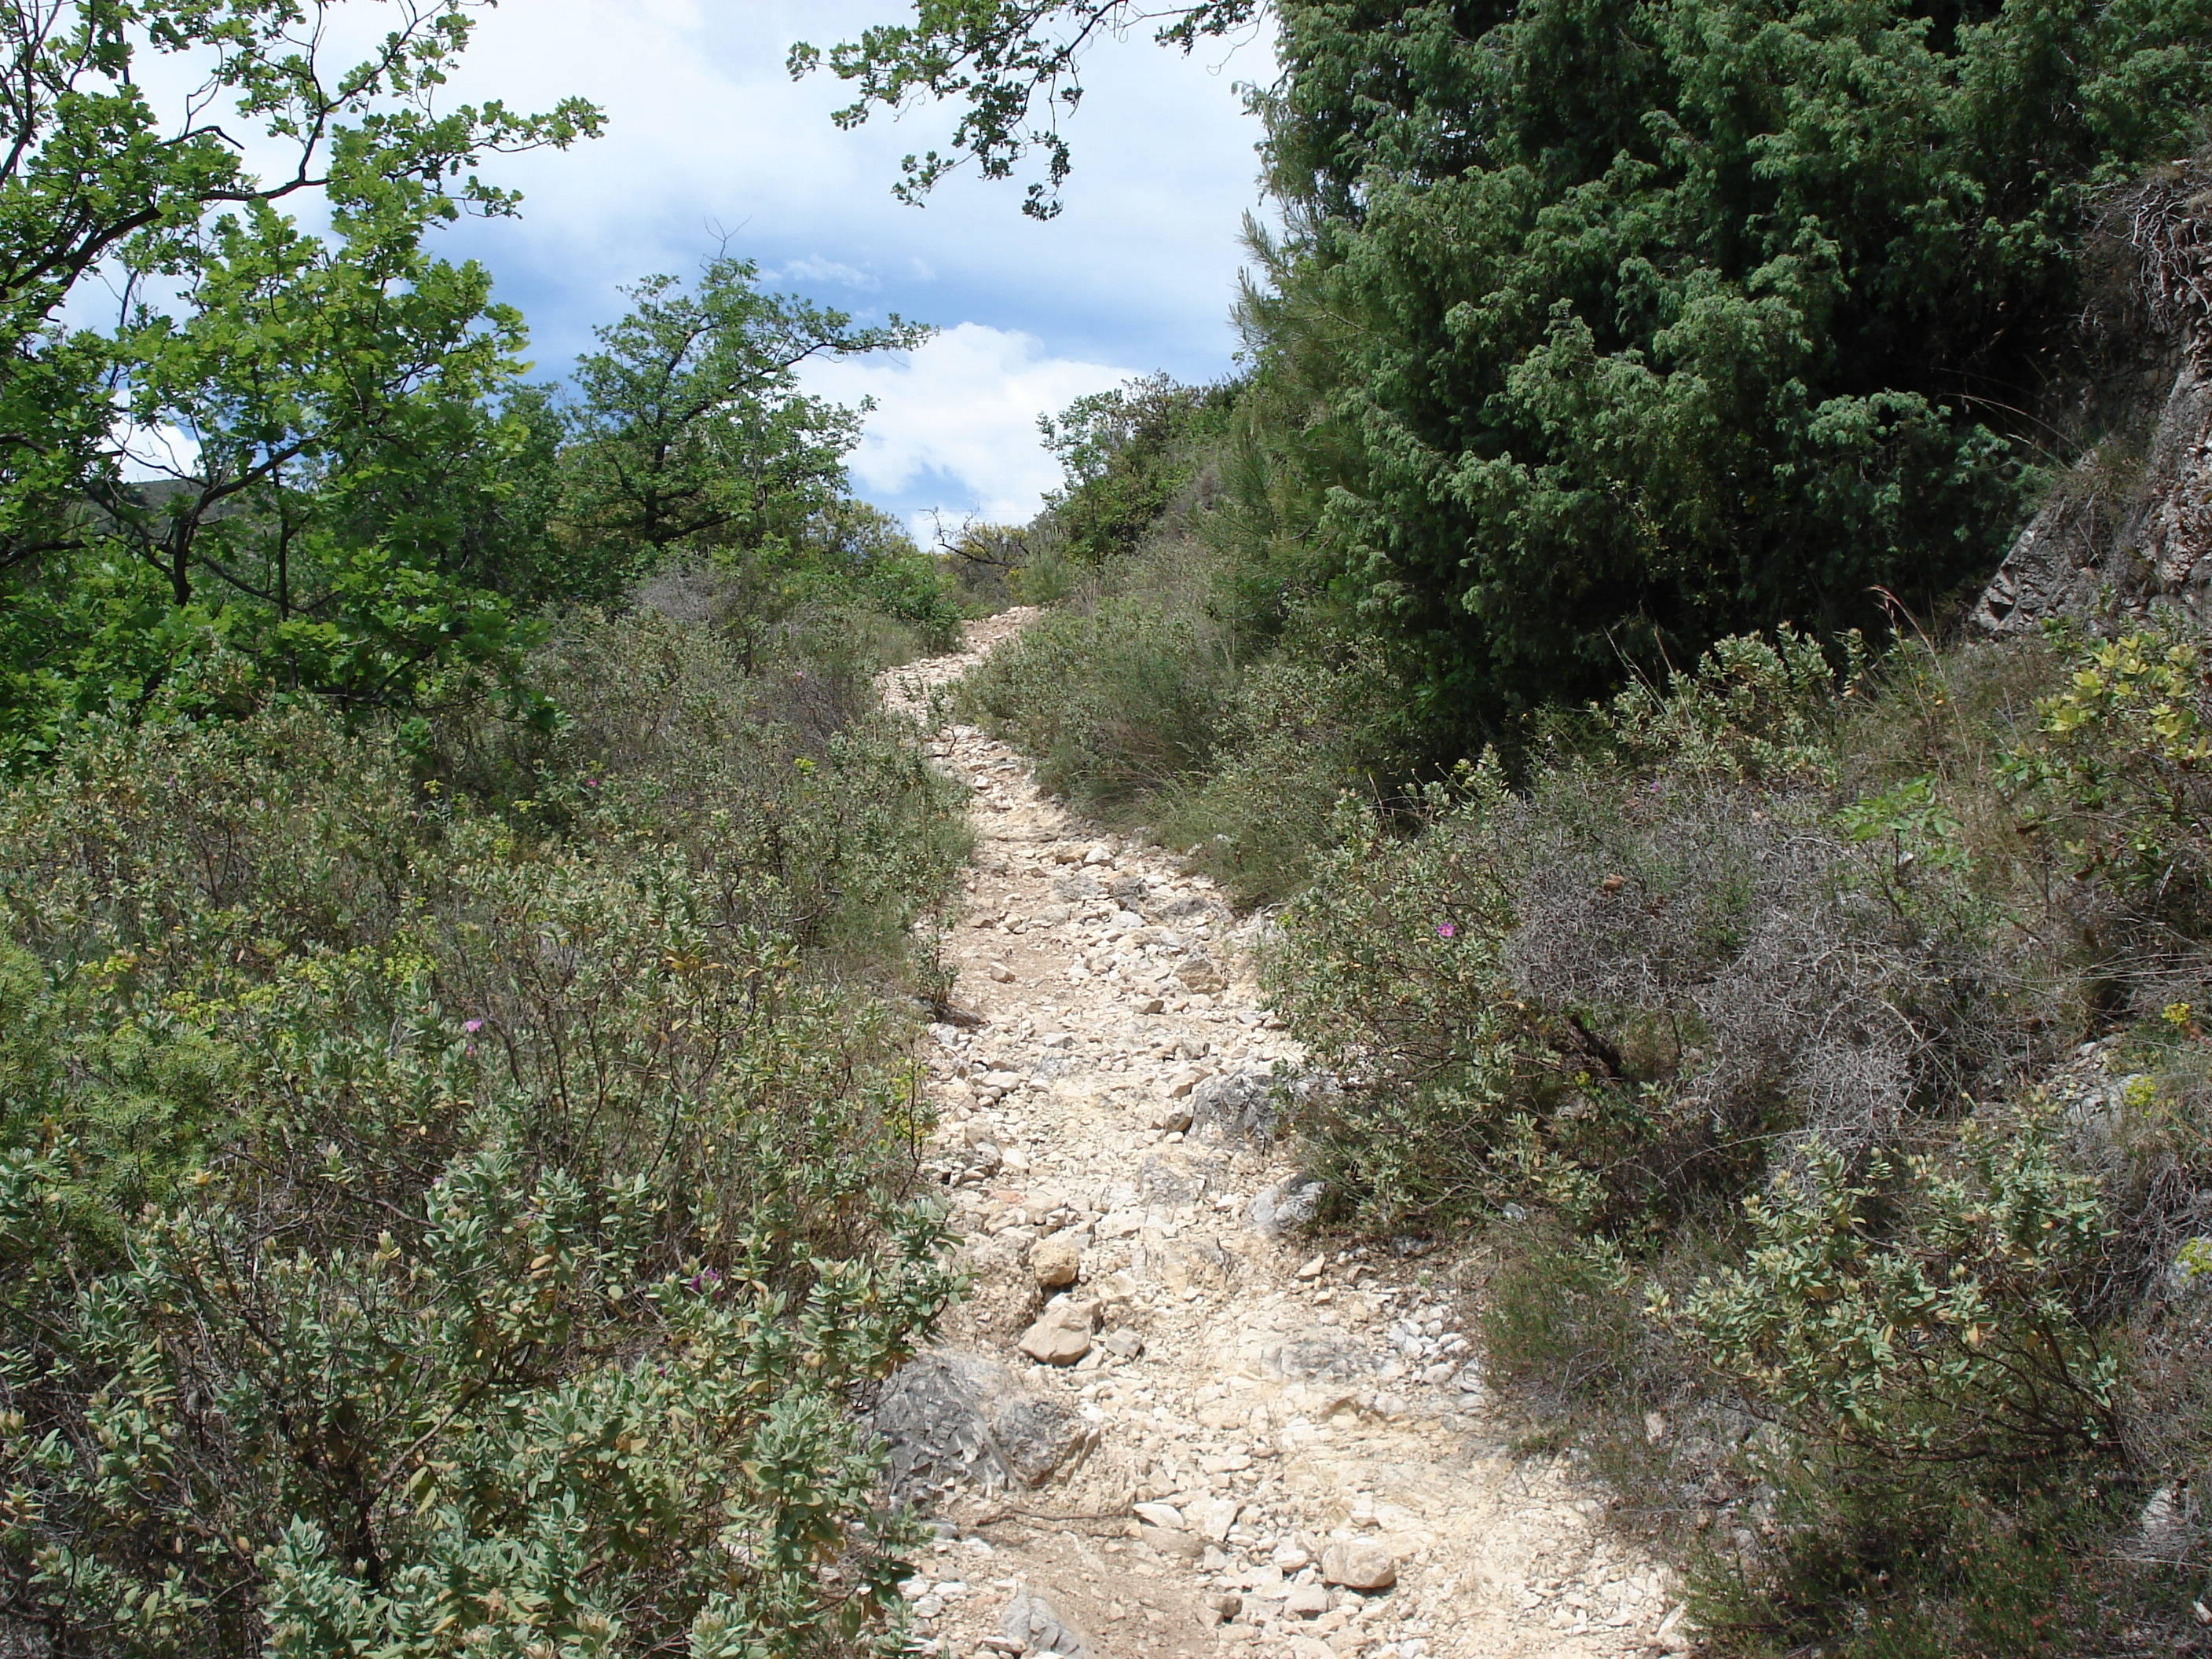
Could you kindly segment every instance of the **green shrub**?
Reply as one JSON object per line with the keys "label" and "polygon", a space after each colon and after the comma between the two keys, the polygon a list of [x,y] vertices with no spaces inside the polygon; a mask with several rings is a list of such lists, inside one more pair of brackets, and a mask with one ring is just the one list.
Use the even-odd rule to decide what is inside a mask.
{"label": "green shrub", "polygon": [[[2159,1651],[2128,1605],[2136,1597],[2128,1567],[2100,1559],[2118,1515],[2100,1488],[2070,1479],[2070,1471],[1986,1486],[1923,1465],[1908,1482],[1846,1461],[1812,1460],[1786,1450],[1750,1460],[1749,1471],[1769,1497],[1763,1525],[1705,1543],[1694,1556],[1690,1604],[1706,1628],[1724,1632],[1735,1652],[1771,1656],[1814,1650],[1843,1659],[2066,1659],[2080,1653]],[[2162,1631],[2186,1642],[2179,1626]]]}
{"label": "green shrub", "polygon": [[975,718],[1036,758],[1041,781],[1049,789],[1108,815],[1133,814],[1159,793],[1203,775],[1212,761],[1235,668],[1231,642],[1201,605],[1206,574],[1192,548],[1161,550],[1153,566],[1159,580],[1103,596],[1086,607],[1050,611],[999,651],[963,684],[963,707]]}
{"label": "green shrub", "polygon": [[1755,1240],[1744,1267],[1700,1285],[1680,1316],[1719,1364],[1804,1437],[1857,1447],[1893,1458],[1949,1464],[1975,1459],[2061,1459],[2118,1442],[2117,1361],[2081,1318],[2101,1260],[2106,1223],[2094,1175],[2068,1166],[2045,1114],[1978,1112],[1964,1127],[1951,1169],[1934,1158],[1913,1158],[1899,1171],[1876,1155],[1854,1180],[1838,1152],[1814,1141],[1798,1170],[1778,1174],[1771,1193],[1746,1200]]}
{"label": "green shrub", "polygon": [[[1325,579],[1419,658],[1431,712],[1467,744],[1506,738],[1521,712],[1606,693],[1631,662],[1654,674],[1728,635],[1796,620],[1826,635],[1883,624],[1884,589],[1930,616],[1982,581],[2023,515],[2081,307],[2080,252],[2098,191],[2198,142],[2208,92],[2198,0],[2151,0],[2058,12],[2002,6],[1674,3],[1480,5],[1469,0],[1322,0],[1281,14],[1281,82],[1267,100],[1271,186],[1286,205],[1284,234],[1255,246],[1261,274],[1244,310],[1262,444]],[[2008,392],[1962,394],[1963,374]]]}
{"label": "green shrub", "polygon": [[1663,688],[1640,682],[1615,695],[1603,711],[1600,724],[1610,750],[1630,766],[1735,781],[1833,780],[1836,769],[1835,728],[1843,702],[1866,690],[1866,654],[1863,639],[1854,631],[1839,641],[1840,672],[1818,640],[1785,624],[1773,636],[1741,635],[1720,639],[1692,670],[1671,672]]}
{"label": "green shrub", "polygon": [[2075,1162],[2049,1109],[1976,1109],[1939,1154],[1866,1161],[1856,1176],[1823,1146],[1747,1201],[1753,1231],[1741,1265],[1707,1277],[1674,1309],[1655,1300],[1660,1322],[1702,1349],[1769,1427],[1747,1447],[1738,1474],[1764,1493],[1759,1528],[1705,1556],[1696,1577],[1703,1615],[1744,1633],[1752,1651],[1784,1652],[1812,1642],[1868,1659],[1932,1659],[1958,1653],[2056,1655],[2142,1644],[2146,1618],[2172,1632],[2182,1607],[2170,1571],[2126,1535],[2148,1489],[2136,1462],[2142,1421],[2125,1373],[2126,1340],[2109,1322],[2111,1215],[2096,1175]]}
{"label": "green shrub", "polygon": [[425,776],[418,740],[345,731],[311,708],[275,708],[225,727],[88,729],[44,773],[0,794],[0,1068],[8,1080],[0,1167],[0,1547],[15,1620],[70,1649],[119,1655],[842,1654],[891,1640],[904,1523],[879,1507],[876,1458],[851,1409],[925,1335],[952,1291],[936,1208],[915,1190],[918,1107],[902,1055],[908,1020],[879,998],[910,972],[868,884],[908,882],[915,905],[949,884],[958,848],[944,797],[894,725],[871,715],[812,743],[697,629],[649,618],[589,625],[564,643],[573,721],[550,738],[482,731],[468,775],[515,783],[478,806],[456,762]]}
{"label": "green shrub", "polygon": [[1304,624],[1293,628],[1293,643],[1246,662],[1237,677],[1224,709],[1211,770],[1173,786],[1146,808],[1164,842],[1198,848],[1192,864],[1218,877],[1242,902],[1265,903],[1286,900],[1310,880],[1315,854],[1328,844],[1336,803],[1347,792],[1394,806],[1418,762],[1400,711],[1402,685],[1370,641]]}
{"label": "green shrub", "polygon": [[1237,396],[1234,386],[1181,386],[1163,374],[1133,380],[1118,389],[1081,397],[1058,416],[1040,421],[1046,442],[1063,466],[1066,482],[1048,502],[1057,548],[1079,564],[1093,566],[1139,550],[1209,463],[1209,450],[1224,431]]}
{"label": "green shrub", "polygon": [[858,960],[895,960],[915,920],[942,901],[969,845],[949,787],[928,769],[909,725],[878,711],[871,680],[880,663],[848,612],[818,613],[787,630],[747,673],[743,647],[713,629],[647,609],[616,621],[587,614],[572,619],[531,661],[531,677],[562,714],[550,732],[465,714],[442,721],[432,735],[432,759],[450,787],[501,801],[522,822],[566,829],[595,842],[647,838],[681,848],[726,890],[733,917],[790,934],[810,949],[838,945]]}
{"label": "green shrub", "polygon": [[1909,647],[1839,678],[1803,640],[1729,642],[1692,671],[1554,726],[1516,782],[1490,761],[1407,812],[1342,805],[1339,842],[1290,906],[1267,971],[1280,1009],[1335,1085],[1297,1091],[1297,1126],[1339,1214],[1375,1229],[1480,1227],[1486,1364],[1554,1441],[1571,1435],[1689,1568],[1698,1617],[1741,1651],[1934,1659],[1939,1655],[2188,1650],[2209,1524],[2190,1487],[2212,1444],[2203,1301],[2192,1276],[2212,1231],[2212,1063],[2196,1011],[2207,1003],[2196,775],[2197,673],[2187,644],[2156,619],[2112,641],[2030,642],[2018,656]]}
{"label": "green shrub", "polygon": [[1618,1252],[1576,1236],[1547,1218],[1522,1224],[1509,1240],[1503,1227],[1492,1236],[1501,1259],[1487,1283],[1480,1316],[1487,1374],[1525,1400],[1573,1423],[1583,1407],[1598,1407],[1595,1417],[1667,1404],[1678,1389],[1676,1371],[1663,1362],[1675,1357],[1656,1345],[1642,1305],[1638,1273]]}
{"label": "green shrub", "polygon": [[1522,1184],[1510,1157],[1530,1149],[1538,1104],[1550,1091],[1527,1062],[1534,1036],[1523,1011],[1500,986],[1498,956],[1512,923],[1505,874],[1479,830],[1506,796],[1494,766],[1469,770],[1459,800],[1436,786],[1427,795],[1428,833],[1402,839],[1378,811],[1347,799],[1338,809],[1336,846],[1319,860],[1315,882],[1282,912],[1283,943],[1270,953],[1264,971],[1268,999],[1339,1088],[1310,1093],[1295,1123],[1320,1173],[1373,1225],[1388,1226],[1416,1218],[1435,1220],[1512,1196]]}
{"label": "green shrub", "polygon": [[1946,858],[1909,859],[1836,815],[1828,787],[1839,764],[1814,734],[1832,726],[1838,692],[1808,641],[1731,642],[1662,694],[1635,691],[1594,714],[1592,753],[1556,752],[1515,790],[1493,761],[1464,773],[1456,799],[1432,791],[1418,817],[1347,807],[1344,837],[1285,915],[1270,984],[1293,1029],[1348,1086],[1307,1126],[1352,1198],[1377,1218],[1537,1197],[1607,1234],[1671,1224],[1757,1176],[1776,1140],[1815,1132],[1856,1152],[1883,1144],[1916,1115],[1947,1109],[1960,1089],[2035,1054],[2051,1003],[2045,971],[2004,915]]}
{"label": "green shrub", "polygon": [[2172,612],[2158,612],[2141,628],[2103,641],[2061,626],[2052,635],[2063,688],[2037,702],[2037,737],[2008,756],[2005,776],[2037,814],[2030,827],[2058,842],[2077,881],[2094,878],[2125,903],[2132,919],[2202,937],[2208,929],[2208,883],[2212,883],[2212,787],[2203,767],[2212,757],[2212,694],[2208,694],[2193,625]]}

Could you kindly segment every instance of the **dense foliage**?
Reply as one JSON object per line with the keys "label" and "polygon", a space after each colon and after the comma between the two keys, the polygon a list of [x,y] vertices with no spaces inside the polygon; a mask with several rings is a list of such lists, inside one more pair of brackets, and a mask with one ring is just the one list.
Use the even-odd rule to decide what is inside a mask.
{"label": "dense foliage", "polygon": [[[2208,88],[2202,45],[2212,21],[2197,0],[2126,0],[2098,7],[1595,3],[1589,1],[1329,0],[1278,7],[1279,82],[1255,96],[1268,124],[1269,183],[1285,228],[1254,241],[1261,272],[1244,306],[1254,386],[1242,405],[1249,455],[1223,478],[1284,573],[1345,603],[1407,655],[1419,713],[1442,751],[1510,734],[1518,713],[1686,660],[1733,629],[1793,621],[1826,635],[1883,623],[1883,590],[1930,614],[1984,574],[2017,520],[2048,438],[2081,306],[2080,242],[2093,192],[2196,142]],[[966,100],[966,143],[989,163],[1012,165],[1032,97],[1047,97],[1092,33],[1151,15],[1170,40],[1231,28],[1250,9],[1212,4],[1152,9],[1077,0],[1054,7],[920,6],[910,28],[875,32],[833,61],[868,102],[925,91]]]}
{"label": "dense foliage", "polygon": [[[315,690],[353,709],[432,708],[483,683],[505,687],[514,715],[534,712],[519,672],[544,606],[611,601],[671,557],[750,571],[764,629],[804,601],[865,602],[940,635],[952,616],[924,558],[849,496],[842,461],[857,438],[856,415],[800,394],[792,371],[807,358],[912,344],[923,332],[894,320],[880,330],[759,288],[753,265],[717,256],[690,291],[667,276],[646,278],[564,394],[523,382],[523,319],[495,299],[483,269],[434,257],[425,234],[463,210],[505,215],[517,200],[471,171],[488,155],[594,133],[598,113],[573,100],[544,117],[441,101],[439,88],[469,34],[468,0],[398,8],[393,30],[360,65],[332,64],[319,11],[272,0],[222,5],[69,3],[14,7],[7,46],[15,143],[0,177],[0,322],[8,346],[0,401],[9,439],[0,470],[0,763],[37,766],[86,715],[236,712],[270,689]],[[207,77],[174,131],[143,88],[148,57]],[[264,179],[246,170],[223,113],[259,125],[283,167]],[[125,297],[105,328],[88,295],[104,287]]]}
{"label": "dense foliage", "polygon": [[2196,46],[2211,21],[2192,5],[2077,9],[1629,5],[1323,4],[1285,9],[1283,88],[1270,105],[1273,188],[1290,212],[1287,234],[1263,248],[1271,282],[1249,308],[1261,366],[1291,423],[1267,446],[1323,494],[1318,550],[1379,622],[1423,643],[1424,698],[1461,732],[1495,732],[1513,708],[1596,690],[1631,662],[1685,661],[1731,627],[1791,619],[1828,631],[1881,620],[1870,589],[1889,589],[1925,613],[1985,573],[2017,518],[2038,416],[2079,309],[2075,264],[2087,191],[2191,142],[2206,88]]}
{"label": "dense foliage", "polygon": [[[471,565],[506,533],[463,537],[459,521],[496,519],[501,454],[517,436],[487,401],[513,368],[520,319],[491,301],[483,272],[426,255],[423,231],[463,210],[506,213],[514,200],[473,172],[488,153],[570,141],[597,130],[597,112],[574,100],[543,117],[441,101],[438,90],[470,31],[465,4],[403,5],[368,58],[354,66],[329,63],[316,17],[286,0],[222,5],[61,3],[11,6],[7,44],[12,143],[1,182],[7,460],[0,470],[0,750],[35,759],[77,713],[143,708],[166,694],[204,705],[216,694],[186,682],[211,633],[231,632],[277,678],[362,699],[412,694],[429,663],[501,665],[515,646],[513,615]],[[198,449],[173,487],[147,492],[124,484],[128,448],[156,453],[167,433]],[[151,57],[176,76],[205,77],[179,124],[149,98],[140,60]],[[266,177],[248,173],[225,120],[242,117],[266,132],[274,161]],[[330,234],[306,235],[284,209],[296,199],[327,211]],[[125,296],[110,328],[87,326],[100,288]],[[441,471],[449,489],[419,489]]]}
{"label": "dense foliage", "polygon": [[[463,210],[503,215],[516,199],[474,172],[492,154],[589,136],[599,118],[577,101],[535,118],[441,94],[469,32],[468,0],[382,8],[392,28],[357,66],[331,61],[332,18],[289,0],[57,0],[5,12],[10,146],[0,177],[0,1649],[64,1656],[847,1654],[895,1646],[905,1519],[884,1504],[864,1405],[954,1294],[939,1216],[913,1179],[922,1109],[903,1055],[934,971],[915,925],[944,899],[965,843],[909,726],[880,712],[872,676],[957,617],[933,562],[847,485],[858,416],[799,392],[799,363],[917,341],[762,289],[752,264],[718,255],[692,283],[648,276],[565,388],[524,381],[525,326],[477,265],[435,258],[427,233]],[[172,110],[147,90],[202,77]]]}
{"label": "dense foliage", "polygon": [[913,1195],[916,1105],[886,994],[907,982],[905,921],[945,892],[961,849],[942,790],[896,723],[810,688],[838,665],[818,655],[750,680],[712,631],[647,617],[573,625],[534,670],[572,722],[501,753],[453,750],[446,777],[509,783],[502,814],[307,702],[199,728],[93,723],[0,799],[0,1410],[7,1425],[0,1532],[0,1628],[59,1656],[851,1652],[883,1628],[900,1536],[850,1407],[921,1338],[951,1292],[934,1211]]}
{"label": "dense foliage", "polygon": [[1804,639],[1734,640],[1667,687],[1637,689],[1564,734],[1517,789],[1486,764],[1431,793],[1415,836],[1349,804],[1314,884],[1285,910],[1275,1001],[1341,1086],[1306,1095],[1298,1127],[1348,1218],[1382,1230],[1503,1223],[1487,1233],[1489,1364],[1540,1411],[1587,1434],[1624,1495],[1692,1565],[1708,1626],[1747,1651],[1888,1655],[2193,1650],[2203,1518],[2174,1498],[2212,1443],[2212,1411],[2192,1379],[2205,1340],[2195,1279],[2212,1148],[2201,1007],[2212,945],[2201,865],[2207,823],[2191,761],[2208,716],[2199,644],[2170,617],[2130,634],[1937,654],[1917,646],[1845,680]]}
{"label": "dense foliage", "polygon": [[1066,486],[1048,497],[1046,505],[1058,547],[1065,556],[1091,564],[1135,550],[1164,514],[1195,485],[1205,469],[1206,451],[1224,433],[1235,396],[1231,386],[1182,387],[1163,374],[1133,381],[1120,388],[1079,398],[1058,415],[1040,420],[1047,446],[1063,466]]}

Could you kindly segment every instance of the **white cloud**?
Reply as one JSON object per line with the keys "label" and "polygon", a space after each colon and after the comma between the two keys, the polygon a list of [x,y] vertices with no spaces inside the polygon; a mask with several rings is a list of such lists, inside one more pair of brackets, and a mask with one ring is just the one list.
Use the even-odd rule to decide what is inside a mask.
{"label": "white cloud", "polygon": [[125,416],[110,431],[107,441],[125,482],[145,482],[194,477],[199,463],[200,444],[194,435],[171,423],[143,424]]}
{"label": "white cloud", "polygon": [[618,304],[613,288],[647,271],[688,272],[726,234],[730,252],[754,257],[787,282],[943,324],[963,319],[1036,333],[1062,356],[1131,357],[1197,379],[1227,366],[1241,213],[1256,199],[1255,124],[1232,85],[1273,75],[1264,42],[1187,59],[1139,40],[1105,43],[1086,62],[1090,94],[1066,130],[1077,155],[1063,217],[1042,226],[1021,216],[1019,187],[958,174],[918,210],[892,199],[901,155],[945,144],[951,115],[926,106],[841,131],[830,117],[852,94],[824,72],[793,84],[782,66],[790,42],[802,36],[824,46],[908,12],[903,0],[755,0],[715,7],[679,0],[518,0],[479,16],[476,40],[451,88],[454,97],[502,97],[519,107],[543,107],[567,93],[592,98],[608,111],[607,135],[567,153],[501,158],[488,170],[526,196],[520,222],[469,222],[452,232],[453,247],[483,259],[531,318],[545,368],[555,373]]}
{"label": "white cloud", "polygon": [[785,261],[781,265],[763,270],[763,280],[775,283],[796,283],[814,285],[833,285],[864,290],[879,289],[882,285],[880,279],[869,271],[840,262],[817,257],[806,257]]}
{"label": "white cloud", "polygon": [[970,514],[997,521],[1026,521],[1060,479],[1059,465],[1044,448],[1036,423],[1040,414],[1056,413],[1078,397],[1119,385],[1136,371],[1125,368],[1050,356],[1036,336],[964,322],[902,356],[827,362],[809,368],[806,390],[850,405],[872,397],[878,406],[866,417],[865,437],[849,462],[861,495],[908,504],[910,519],[919,523],[933,509],[956,519]]}

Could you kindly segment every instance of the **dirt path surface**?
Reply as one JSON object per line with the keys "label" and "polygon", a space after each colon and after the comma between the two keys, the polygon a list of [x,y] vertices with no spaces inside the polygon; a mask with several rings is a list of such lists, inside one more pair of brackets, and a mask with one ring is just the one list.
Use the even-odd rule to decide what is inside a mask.
{"label": "dirt path surface", "polygon": [[[1686,1650],[1671,1577],[1599,1523],[1603,1496],[1565,1458],[1516,1457],[1471,1366],[1467,1307],[1443,1255],[1327,1251],[1294,1230],[1308,1199],[1290,1167],[1261,1139],[1270,1066],[1299,1054],[1256,1000],[1247,951],[1253,930],[1165,852],[1095,834],[1039,794],[1020,756],[969,727],[946,726],[931,747],[939,766],[972,787],[978,850],[945,949],[959,975],[946,1021],[931,1026],[930,1089],[942,1115],[931,1159],[965,1237],[975,1287],[933,1352],[894,1381],[878,1413],[900,1483],[940,1530],[908,1595],[921,1651],[957,1656],[1079,1651],[1094,1659],[1297,1655],[1304,1659],[1621,1656]],[[910,665],[884,677],[886,699],[916,710],[1026,620],[1018,611],[974,626],[966,653]]]}

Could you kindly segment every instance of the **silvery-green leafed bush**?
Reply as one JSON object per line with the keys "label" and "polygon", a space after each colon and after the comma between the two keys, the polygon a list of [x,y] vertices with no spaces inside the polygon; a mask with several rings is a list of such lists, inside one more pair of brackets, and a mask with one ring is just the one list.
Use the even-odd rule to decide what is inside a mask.
{"label": "silvery-green leafed bush", "polygon": [[2063,1458],[2119,1441],[2118,1358],[2082,1320],[2101,1269],[2108,1224],[2094,1175],[2069,1165],[2047,1113],[1986,1111],[1969,1120],[1954,1154],[1911,1158],[1898,1166],[1876,1155],[1855,1176],[1840,1153],[1817,1144],[1802,1170],[1778,1173],[1770,1190],[1745,1200],[1753,1239],[1744,1266],[1703,1282],[1681,1306],[1680,1319],[1715,1359],[1804,1436],[1894,1459],[1944,1462]]}
{"label": "silvery-green leafed bush", "polygon": [[2034,1048],[2043,997],[2015,931],[1941,858],[1903,859],[1837,815],[1832,756],[1815,741],[1836,685],[1815,678],[1809,643],[1733,641],[1657,698],[1633,693],[1602,713],[1607,746],[1540,763],[1518,788],[1490,761],[1429,792],[1410,834],[1406,817],[1347,804],[1313,885],[1286,908],[1271,982],[1292,1026],[1349,1085],[1306,1129],[1351,1197],[1380,1221],[1537,1199],[1608,1231],[1665,1224],[1809,1135],[1858,1156],[1886,1144],[1917,1114],[1947,1109],[1960,1090]]}
{"label": "silvery-green leafed bush", "polygon": [[[538,756],[497,816],[434,776],[403,746],[299,708],[228,727],[90,731],[49,772],[0,794],[0,1640],[100,1659],[688,1654],[700,1659],[842,1654],[893,1644],[903,1522],[881,1504],[876,1457],[854,1408],[927,1332],[951,1292],[936,1211],[914,1188],[915,1103],[899,1058],[903,1018],[879,997],[908,971],[902,954],[826,923],[838,891],[793,862],[854,868],[876,849],[908,861],[923,895],[951,878],[944,799],[887,727],[799,743],[756,702],[744,720],[713,712],[758,691],[733,673],[659,739],[704,769],[663,772],[646,749]],[[653,625],[595,647],[602,659],[679,657],[697,641]]]}
{"label": "silvery-green leafed bush", "polygon": [[[2181,905],[2160,908],[2134,866],[2046,859],[2090,820],[2075,761],[2014,762],[2061,705],[1990,696],[1917,653],[1834,675],[1807,641],[1731,641],[1692,671],[1589,712],[1512,775],[1488,759],[1395,812],[1346,801],[1311,885],[1285,908],[1268,973],[1277,1005],[1338,1088],[1298,1091],[1295,1126],[1340,1217],[1378,1231],[1477,1230],[1489,1374],[1590,1448],[1620,1496],[1691,1563],[1697,1615],[1752,1653],[1828,1650],[1871,1659],[2092,1650],[2130,1605],[2172,1632],[2188,1575],[2120,1553],[2149,1470],[2194,1468],[2210,1419],[2186,1377],[2205,1352],[2200,1304],[2149,1293],[2205,1224],[2203,1060],[2191,1002],[2166,1005],[2155,1038],[2169,1083],[2132,1082],[2122,1107],[2038,1103],[2032,1083],[2077,1054],[2103,1005],[2082,993],[2118,940],[2165,939],[2164,987],[2187,972]],[[2180,877],[2196,831],[2173,798],[2138,785],[2106,811],[2106,842],[2130,814]],[[2147,781],[2171,744],[2149,700],[2106,741],[2116,765]]]}

